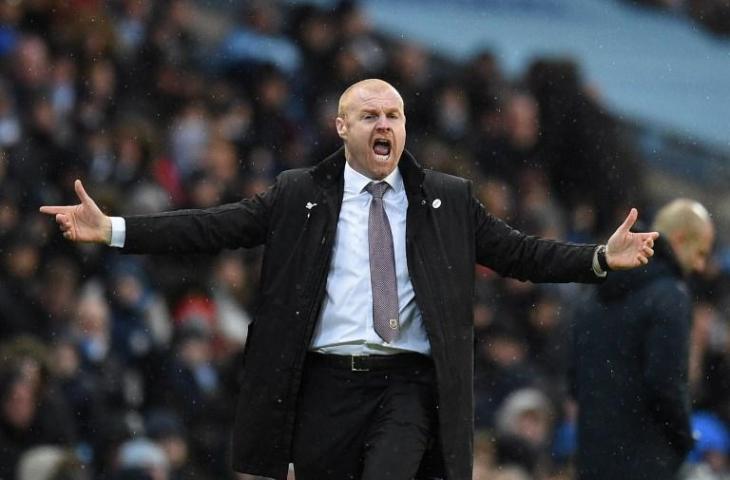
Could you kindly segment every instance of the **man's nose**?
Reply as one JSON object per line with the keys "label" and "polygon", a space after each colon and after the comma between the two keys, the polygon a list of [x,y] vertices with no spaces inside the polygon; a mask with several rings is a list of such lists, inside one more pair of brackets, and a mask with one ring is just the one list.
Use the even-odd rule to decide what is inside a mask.
{"label": "man's nose", "polygon": [[702,260],[701,262],[700,260],[698,267],[698,271],[699,273],[703,273],[705,271],[707,264],[706,260]]}
{"label": "man's nose", "polygon": [[706,268],[707,264],[707,259],[703,258],[698,258],[695,263],[695,272],[700,274],[704,272]]}
{"label": "man's nose", "polygon": [[389,121],[385,115],[383,114],[382,114],[378,116],[378,119],[375,126],[377,130],[387,130],[391,128]]}

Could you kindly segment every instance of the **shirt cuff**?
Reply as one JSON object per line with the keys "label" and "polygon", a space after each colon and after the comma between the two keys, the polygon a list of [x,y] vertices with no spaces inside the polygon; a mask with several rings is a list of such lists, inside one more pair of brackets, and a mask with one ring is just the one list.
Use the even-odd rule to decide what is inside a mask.
{"label": "shirt cuff", "polygon": [[607,272],[602,269],[598,260],[598,250],[601,246],[600,245],[595,248],[593,256],[592,267],[594,273],[598,278],[603,278],[607,276]]}
{"label": "shirt cuff", "polygon": [[[121,248],[124,246],[126,235],[126,223],[124,217],[110,217],[111,221],[111,240],[109,246]],[[594,265],[595,263],[595,257],[594,259]]]}

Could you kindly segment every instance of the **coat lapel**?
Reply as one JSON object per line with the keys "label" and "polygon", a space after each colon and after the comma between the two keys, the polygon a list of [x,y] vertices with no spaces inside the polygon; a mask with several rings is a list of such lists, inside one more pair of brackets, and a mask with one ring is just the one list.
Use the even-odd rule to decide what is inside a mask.
{"label": "coat lapel", "polygon": [[[328,222],[326,227],[336,225],[342,201],[344,186],[344,174],[343,174],[345,162],[344,146],[336,152],[325,159],[311,169],[310,172],[316,184],[320,187],[316,201],[321,203],[326,209],[328,213],[327,218]],[[333,232],[335,228],[327,228],[328,233]]]}
{"label": "coat lapel", "polygon": [[428,204],[423,185],[425,176],[425,173],[422,168],[408,151],[404,151],[400,161],[399,166],[406,190],[406,194],[408,199],[408,207],[406,225],[406,238],[409,242],[415,238],[422,227],[425,223],[428,210]]}

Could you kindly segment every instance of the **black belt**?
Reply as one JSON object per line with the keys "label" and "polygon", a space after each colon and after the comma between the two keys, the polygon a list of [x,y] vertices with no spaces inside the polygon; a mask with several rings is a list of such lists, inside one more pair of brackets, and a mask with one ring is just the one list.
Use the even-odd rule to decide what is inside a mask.
{"label": "black belt", "polygon": [[324,354],[313,352],[308,352],[307,357],[307,361],[314,365],[353,371],[378,371],[408,368],[428,367],[432,365],[432,361],[430,357],[417,353],[403,353],[387,355],[346,355]]}

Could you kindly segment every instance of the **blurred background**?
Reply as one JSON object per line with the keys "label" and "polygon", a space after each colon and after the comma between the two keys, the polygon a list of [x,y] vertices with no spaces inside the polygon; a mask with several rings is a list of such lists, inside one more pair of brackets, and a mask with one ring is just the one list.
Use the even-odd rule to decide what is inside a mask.
{"label": "blurred background", "polygon": [[[65,243],[52,220],[37,213],[39,205],[76,203],[72,180],[79,177],[106,213],[121,215],[175,208],[200,208],[240,199],[265,189],[281,170],[315,164],[340,146],[333,124],[339,95],[352,82],[373,76],[387,79],[403,94],[408,122],[408,148],[424,166],[470,178],[488,211],[528,233],[573,241],[604,241],[634,205],[646,222],[667,199],[685,195],[704,202],[718,223],[718,240],[708,273],[691,281],[696,301],[691,341],[690,380],[699,444],[687,460],[686,479],[730,479],[730,334],[730,190],[730,2],[726,0],[397,0],[296,2],[203,0],[0,0],[0,478],[9,480],[230,479],[228,437],[237,391],[237,369],[256,298],[260,251],[231,251],[216,256],[154,257],[122,256],[110,248]],[[477,339],[475,479],[527,480],[571,480],[575,438],[575,407],[567,396],[565,338],[578,285],[534,285],[497,278],[489,269],[478,268],[474,308]]]}

